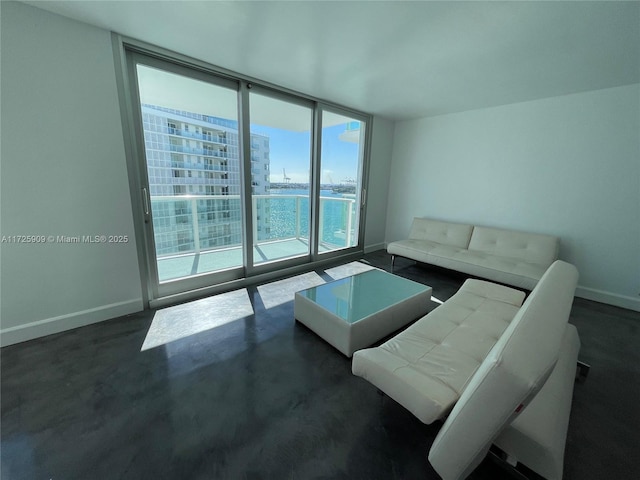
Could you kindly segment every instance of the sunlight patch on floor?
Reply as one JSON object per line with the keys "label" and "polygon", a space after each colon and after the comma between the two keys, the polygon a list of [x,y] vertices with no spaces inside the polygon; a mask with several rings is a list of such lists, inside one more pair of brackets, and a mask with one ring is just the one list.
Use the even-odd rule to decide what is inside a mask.
{"label": "sunlight patch on floor", "polygon": [[326,283],[316,272],[310,272],[282,280],[273,282],[257,287],[258,292],[263,303],[266,309],[272,308],[294,300],[295,292],[317,286]]}
{"label": "sunlight patch on floor", "polygon": [[325,272],[327,274],[335,280],[341,279],[353,275],[375,269],[372,265],[370,265],[357,261],[355,261],[344,265],[340,265],[332,268],[326,269]]}
{"label": "sunlight patch on floor", "polygon": [[158,310],[155,314],[141,349],[143,351],[166,344],[173,341],[191,336],[252,315],[254,311],[246,289],[241,289],[230,292],[220,294],[191,302]]}

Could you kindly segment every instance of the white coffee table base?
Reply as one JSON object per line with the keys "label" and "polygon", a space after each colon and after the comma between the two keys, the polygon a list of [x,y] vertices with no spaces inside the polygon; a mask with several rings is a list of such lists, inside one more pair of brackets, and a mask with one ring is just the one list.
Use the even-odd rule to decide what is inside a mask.
{"label": "white coffee table base", "polygon": [[[349,358],[355,351],[367,347],[427,313],[431,308],[431,298],[432,288],[425,286],[424,290],[385,307],[356,321],[349,322],[334,312],[330,311],[304,295],[305,291],[296,293],[294,303],[294,315],[296,320],[305,325],[314,332]],[[333,281],[320,287],[330,288]]]}

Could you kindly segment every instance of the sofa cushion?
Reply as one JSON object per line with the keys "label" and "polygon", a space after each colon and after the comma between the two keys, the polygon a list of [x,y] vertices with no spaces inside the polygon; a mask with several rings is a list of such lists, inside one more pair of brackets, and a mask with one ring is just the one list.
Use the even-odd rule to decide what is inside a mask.
{"label": "sofa cushion", "polygon": [[485,456],[491,444],[501,431],[516,418],[519,412],[528,405],[542,387],[552,371],[559,357],[560,347],[569,317],[578,276],[576,268],[567,262],[556,261],[546,272],[503,334],[472,377],[432,445],[429,455],[430,462],[443,479],[461,479],[469,475]]}
{"label": "sofa cushion", "polygon": [[448,222],[416,217],[413,221],[409,237],[412,240],[425,240],[454,247],[467,248],[468,246],[474,226],[470,225]]}
{"label": "sofa cushion", "polygon": [[420,262],[426,263],[480,277],[484,277],[502,283],[532,290],[546,270],[547,266],[527,262],[521,259],[508,257],[446,245],[431,241],[415,240],[402,240],[390,243],[387,248],[389,254],[410,258]]}
{"label": "sofa cushion", "polygon": [[458,262],[466,264],[466,266],[457,265],[458,269],[470,274],[482,277],[489,278],[494,281],[532,290],[548,268],[548,265],[543,265],[526,261],[520,258],[516,258],[476,251],[468,250],[464,250],[454,255],[453,259]]}
{"label": "sofa cushion", "polygon": [[401,240],[389,243],[387,250],[389,254],[412,258],[418,261],[428,262],[428,260],[431,256],[435,256],[443,258],[451,258],[460,253],[467,250],[463,248],[447,245],[428,240],[411,239],[407,240]]}
{"label": "sofa cushion", "polygon": [[538,264],[544,271],[557,259],[559,247],[559,239],[555,236],[520,232],[495,228],[475,226],[468,246],[469,250],[510,258],[518,259],[529,264]]}
{"label": "sofa cushion", "polygon": [[525,294],[513,289],[478,280],[467,280],[455,295],[404,331],[380,346],[355,352],[352,367],[353,373],[369,381],[406,408],[424,423],[431,423],[447,414],[458,399],[468,381],[516,314]]}

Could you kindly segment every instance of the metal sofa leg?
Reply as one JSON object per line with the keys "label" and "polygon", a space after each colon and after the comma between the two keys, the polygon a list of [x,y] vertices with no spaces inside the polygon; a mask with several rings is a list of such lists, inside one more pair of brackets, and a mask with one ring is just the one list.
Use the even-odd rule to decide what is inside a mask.
{"label": "metal sofa leg", "polygon": [[391,255],[391,273],[393,273],[395,263],[396,255]]}
{"label": "metal sofa leg", "polygon": [[517,480],[533,480],[538,476],[529,476],[517,469],[518,462],[500,450],[496,451],[493,447],[488,453],[487,458],[496,465],[503,471],[506,478]]}
{"label": "metal sofa leg", "polygon": [[546,479],[525,465],[521,463],[514,457],[508,454],[495,445],[492,445],[487,455],[487,459],[502,470],[503,474],[500,478],[519,480],[544,480]]}
{"label": "metal sofa leg", "polygon": [[591,366],[581,361],[578,361],[577,364],[576,379],[579,383],[583,383],[586,379],[588,376]]}

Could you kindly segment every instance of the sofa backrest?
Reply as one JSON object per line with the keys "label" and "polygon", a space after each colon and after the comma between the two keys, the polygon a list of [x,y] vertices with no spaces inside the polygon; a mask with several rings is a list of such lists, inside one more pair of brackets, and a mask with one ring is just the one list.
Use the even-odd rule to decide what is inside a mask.
{"label": "sofa backrest", "polygon": [[412,240],[426,240],[461,248],[468,248],[469,243],[473,229],[472,225],[461,224],[416,217],[413,221],[409,237]]}
{"label": "sofa backrest", "polygon": [[568,263],[557,260],[545,273],[503,334],[470,380],[436,438],[429,453],[429,461],[444,480],[462,479],[467,477],[483,459],[495,438],[528,404],[544,384],[553,369],[558,358],[562,339],[570,313],[578,276],[577,268]]}
{"label": "sofa backrest", "polygon": [[548,267],[558,258],[559,248],[559,238],[554,236],[479,226],[475,226],[473,230],[469,244],[468,249],[502,256],[521,259],[528,262]]}

